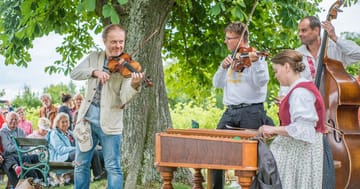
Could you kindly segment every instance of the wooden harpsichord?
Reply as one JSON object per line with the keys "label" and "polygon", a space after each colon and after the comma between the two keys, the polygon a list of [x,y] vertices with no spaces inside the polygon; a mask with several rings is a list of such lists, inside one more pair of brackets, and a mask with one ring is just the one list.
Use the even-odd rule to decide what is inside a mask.
{"label": "wooden harpsichord", "polygon": [[201,174],[201,169],[211,169],[234,170],[239,182],[243,189],[249,188],[253,177],[256,173],[257,167],[257,140],[251,140],[251,138],[257,135],[257,131],[251,130],[221,130],[199,129],[167,129],[166,132],[156,133],[156,145],[155,164],[163,179],[163,184],[162,189],[173,189],[171,181],[173,178],[173,173],[178,167],[193,168],[195,170],[193,178],[193,188],[199,189],[203,188],[202,183],[204,180]]}

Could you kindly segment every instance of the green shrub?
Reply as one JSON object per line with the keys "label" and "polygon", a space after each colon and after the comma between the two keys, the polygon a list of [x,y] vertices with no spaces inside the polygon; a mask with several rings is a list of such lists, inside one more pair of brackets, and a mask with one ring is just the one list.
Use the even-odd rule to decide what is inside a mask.
{"label": "green shrub", "polygon": [[26,107],[28,108],[25,108],[26,113],[25,115],[27,120],[28,120],[32,123],[33,129],[34,130],[36,130],[38,126],[39,112],[40,107],[30,107],[32,108]]}
{"label": "green shrub", "polygon": [[277,105],[274,103],[272,103],[268,106],[267,107],[265,103],[266,114],[273,120],[275,125],[279,125],[278,113],[278,109],[279,110]]}
{"label": "green shrub", "polygon": [[[215,129],[225,109],[223,109],[216,107],[216,102],[215,98],[209,97],[206,101],[207,103],[202,106],[197,105],[193,103],[177,103],[172,110],[170,109],[171,116],[173,124],[173,128],[178,129],[187,129],[192,128],[191,122],[193,120],[199,123],[199,128],[208,129]],[[268,116],[272,118],[275,124],[275,125],[279,125],[279,122],[277,114],[278,112],[278,106],[273,103],[269,105],[265,104],[265,108]]]}
{"label": "green shrub", "polygon": [[187,129],[192,128],[191,121],[193,120],[199,123],[199,128],[208,129],[215,129],[219,120],[220,120],[222,113],[223,115],[224,109],[216,108],[216,101],[214,97],[210,97],[204,101],[207,102],[202,106],[196,105],[192,103],[177,103],[174,108],[175,109],[170,109],[171,116],[173,125],[173,128],[180,129]]}

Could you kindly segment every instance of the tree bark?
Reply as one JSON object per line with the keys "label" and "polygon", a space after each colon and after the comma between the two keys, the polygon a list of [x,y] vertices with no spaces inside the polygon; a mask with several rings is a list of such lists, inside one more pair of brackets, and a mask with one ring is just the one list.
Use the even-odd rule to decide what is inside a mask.
{"label": "tree bark", "polygon": [[[150,183],[156,181],[160,181],[160,176],[154,165],[155,139],[155,133],[163,131],[172,126],[164,80],[164,75],[161,54],[166,18],[170,11],[174,1],[168,0],[142,0],[140,1],[129,1],[129,13],[126,21],[122,22],[127,24],[127,33],[126,50],[134,59],[140,63],[143,69],[153,82],[154,86],[150,88],[143,88],[140,94],[135,97],[130,104],[127,105],[125,112],[122,152],[122,164],[123,168],[125,189],[135,189],[137,184],[145,185],[145,183]],[[144,44],[144,42],[154,31],[158,31],[153,37]],[[137,54],[132,53],[139,48]]]}

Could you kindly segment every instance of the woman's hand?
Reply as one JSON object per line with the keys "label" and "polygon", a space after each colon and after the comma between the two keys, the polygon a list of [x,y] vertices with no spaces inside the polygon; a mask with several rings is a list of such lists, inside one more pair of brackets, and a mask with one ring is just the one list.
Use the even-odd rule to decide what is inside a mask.
{"label": "woman's hand", "polygon": [[278,106],[279,106],[281,102],[284,98],[284,96],[278,96],[278,97],[274,99],[274,103]]}
{"label": "woman's hand", "polygon": [[276,131],[276,127],[267,125],[264,125],[260,127],[259,130],[260,134],[265,138],[269,138],[275,136],[277,134]]}

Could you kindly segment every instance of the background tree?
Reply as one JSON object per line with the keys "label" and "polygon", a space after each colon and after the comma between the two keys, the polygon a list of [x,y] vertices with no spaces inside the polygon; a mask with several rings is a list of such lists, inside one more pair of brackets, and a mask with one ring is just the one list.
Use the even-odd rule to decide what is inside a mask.
{"label": "background tree", "polygon": [[[360,35],[359,33],[349,32],[345,32],[341,34],[342,36],[343,37],[347,39],[351,40],[355,42],[359,45],[360,45]],[[346,67],[346,71],[350,74],[354,76],[357,76],[358,74],[359,69],[360,71],[360,64],[358,63],[356,64],[354,64]]]}
{"label": "background tree", "polygon": [[[134,59],[140,62],[154,82],[154,87],[145,89],[127,107],[125,114],[125,121],[123,149],[123,158],[125,178],[125,188],[135,188],[136,183],[146,183],[159,180],[159,175],[153,166],[154,158],[154,134],[172,126],[168,106],[167,91],[173,103],[180,101],[188,102],[192,100],[199,104],[203,103],[204,99],[215,91],[211,86],[211,79],[220,61],[228,53],[223,43],[223,28],[230,22],[235,20],[245,22],[249,20],[248,15],[255,1],[237,0],[201,0],[113,0],[109,1],[99,0],[65,0],[61,1],[43,0],[5,0],[0,2],[0,52],[5,58],[5,64],[15,64],[19,66],[26,66],[31,59],[28,50],[32,48],[32,44],[34,39],[53,32],[64,36],[64,42],[56,50],[62,55],[62,59],[47,67],[45,71],[49,73],[61,73],[68,74],[80,58],[91,49],[98,49],[94,45],[91,33],[99,34],[105,24],[121,22],[128,29],[126,51],[131,54],[141,45],[137,54],[132,54]],[[251,45],[261,50],[266,49],[272,54],[283,48],[290,48],[298,45],[296,36],[297,22],[302,16],[315,14],[319,0],[308,1],[286,0],[259,1],[252,19],[248,26],[251,32]],[[166,78],[167,92],[165,89],[162,57],[178,61],[168,67]],[[154,31],[159,31],[146,44],[141,43]],[[275,87],[270,84],[269,90]]]}
{"label": "background tree", "polygon": [[14,108],[21,107],[25,107],[32,108],[30,107],[36,108],[42,105],[41,101],[39,99],[39,94],[37,94],[31,90],[32,89],[28,86],[24,86],[23,91],[19,93],[11,103]]}
{"label": "background tree", "polygon": [[43,91],[43,93],[49,93],[52,98],[52,103],[55,104],[62,104],[61,100],[63,92],[69,94],[73,96],[76,94],[76,86],[71,80],[68,85],[62,83],[54,85],[54,84],[49,85],[49,86],[44,88]]}
{"label": "background tree", "polygon": [[1,89],[0,92],[0,97],[3,97],[6,93],[5,94],[5,89]]}

